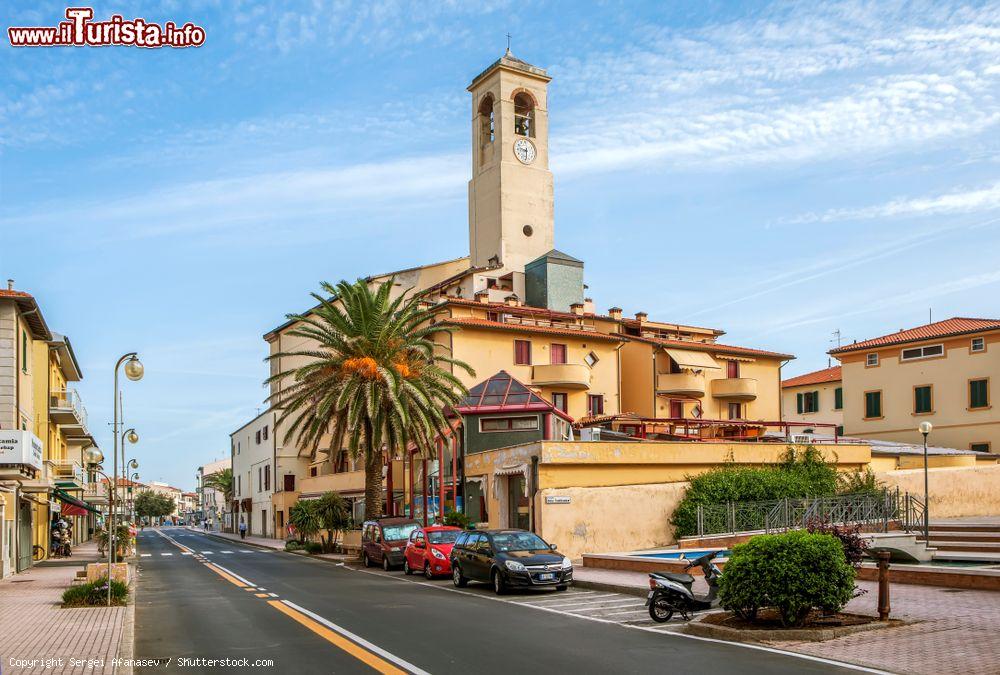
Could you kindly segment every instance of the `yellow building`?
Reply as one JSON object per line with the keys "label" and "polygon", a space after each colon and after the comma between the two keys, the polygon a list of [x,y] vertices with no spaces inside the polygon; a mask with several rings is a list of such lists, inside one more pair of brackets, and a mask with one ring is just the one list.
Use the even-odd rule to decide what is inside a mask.
{"label": "yellow building", "polygon": [[833,428],[814,428],[815,433],[830,434],[835,430],[843,435],[843,392],[841,366],[834,366],[787,379],[782,382],[782,412],[784,421],[813,425],[833,425]]}
{"label": "yellow building", "polygon": [[[721,330],[650,321],[644,313],[626,319],[618,307],[599,314],[585,292],[584,262],[555,248],[553,178],[549,168],[548,73],[515,57],[508,51],[471,81],[471,177],[469,183],[469,256],[367,278],[372,285],[394,278],[394,293],[421,292],[436,312],[436,323],[459,330],[439,333],[438,339],[449,355],[472,366],[475,376],[456,369],[455,374],[469,387],[503,370],[574,420],[601,420],[629,413],[646,418],[695,418],[701,420],[780,421],[780,368],[791,355],[717,343]],[[311,456],[308,474],[298,478],[294,498],[308,498],[333,489],[354,500],[356,512],[363,510],[363,470],[336,449]],[[385,475],[392,504],[409,504],[414,471],[425,471],[430,485],[441,468],[447,484],[452,445],[449,439],[441,461],[403,473],[398,463]],[[265,334],[271,354],[311,350],[308,341],[290,334],[296,323],[288,321]],[[272,375],[304,364],[306,357],[287,357],[271,361]],[[277,451],[305,457],[309,452],[284,447],[284,431],[275,429]],[[275,512],[286,510],[291,504],[285,497]],[[281,388],[275,381],[272,395]]]}
{"label": "yellow building", "polygon": [[1000,448],[1000,408],[993,405],[991,384],[1000,372],[1000,320],[953,318],[848,345],[829,351],[841,362],[844,394],[844,425],[846,434],[865,438],[907,441],[919,440],[918,426],[924,419],[935,425],[929,440],[936,446],[994,452]]}

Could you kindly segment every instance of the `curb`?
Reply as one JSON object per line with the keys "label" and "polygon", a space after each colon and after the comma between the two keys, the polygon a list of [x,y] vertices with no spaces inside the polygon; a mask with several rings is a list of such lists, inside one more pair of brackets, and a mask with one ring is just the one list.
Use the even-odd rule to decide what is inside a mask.
{"label": "curb", "polygon": [[695,621],[689,622],[682,627],[683,631],[691,635],[734,642],[756,643],[793,642],[821,642],[859,633],[901,626],[909,622],[892,619],[886,622],[875,621],[871,623],[861,625],[811,629],[753,630],[732,628]]}
{"label": "curb", "polygon": [[573,579],[573,586],[576,587],[602,591],[620,593],[645,598],[648,593],[648,589],[639,587],[603,582],[581,580]]}
{"label": "curb", "polygon": [[138,582],[138,566],[136,565],[132,574],[122,631],[119,642],[118,658],[123,665],[115,668],[114,673],[124,675],[133,675],[133,668],[135,633],[135,611]]}

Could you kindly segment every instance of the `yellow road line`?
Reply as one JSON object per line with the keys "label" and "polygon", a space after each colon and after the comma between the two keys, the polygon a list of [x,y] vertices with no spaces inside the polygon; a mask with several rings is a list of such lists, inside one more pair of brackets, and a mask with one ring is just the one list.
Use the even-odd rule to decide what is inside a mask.
{"label": "yellow road line", "polygon": [[231,583],[239,587],[251,591],[255,588],[245,586],[242,582],[214,565],[206,563],[205,566],[218,574]]}
{"label": "yellow road line", "polygon": [[380,673],[396,675],[405,675],[406,672],[378,656],[364,649],[314,620],[276,600],[271,600],[266,603],[290,617],[321,637],[368,665]]}
{"label": "yellow road line", "polygon": [[256,592],[255,597],[260,598],[264,598],[269,597],[267,593],[257,593]]}

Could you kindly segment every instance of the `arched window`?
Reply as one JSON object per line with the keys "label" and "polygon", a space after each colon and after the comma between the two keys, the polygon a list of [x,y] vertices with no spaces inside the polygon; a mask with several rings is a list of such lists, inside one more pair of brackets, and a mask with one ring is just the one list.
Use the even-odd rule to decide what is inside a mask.
{"label": "arched window", "polygon": [[535,122],[534,107],[534,101],[527,93],[521,92],[516,95],[514,99],[515,127],[515,133],[522,136],[531,137],[535,137],[534,120]]}
{"label": "arched window", "polygon": [[483,99],[479,107],[480,131],[480,140],[482,147],[493,142],[495,138],[495,130],[494,99],[492,94],[487,94]]}

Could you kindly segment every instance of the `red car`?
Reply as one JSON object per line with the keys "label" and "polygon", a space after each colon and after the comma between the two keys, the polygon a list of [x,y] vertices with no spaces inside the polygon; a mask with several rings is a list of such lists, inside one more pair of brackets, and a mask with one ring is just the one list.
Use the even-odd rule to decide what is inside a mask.
{"label": "red car", "polygon": [[458,535],[462,532],[461,528],[449,526],[429,526],[415,529],[411,534],[404,552],[404,573],[409,574],[422,572],[429,580],[437,576],[447,576],[451,574],[450,557],[451,552]]}

